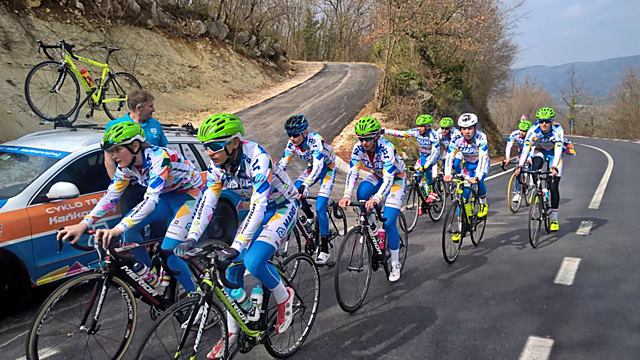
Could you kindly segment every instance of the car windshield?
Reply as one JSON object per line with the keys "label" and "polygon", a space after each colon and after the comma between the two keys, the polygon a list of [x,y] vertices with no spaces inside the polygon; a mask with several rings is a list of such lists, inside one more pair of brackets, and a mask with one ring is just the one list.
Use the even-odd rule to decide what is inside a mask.
{"label": "car windshield", "polygon": [[0,146],[0,200],[8,199],[17,195],[21,192],[39,176],[54,164],[60,160],[64,153],[53,153],[53,155],[46,153],[43,155],[37,153],[33,154],[28,153],[26,148],[15,147],[9,148],[5,146]]}

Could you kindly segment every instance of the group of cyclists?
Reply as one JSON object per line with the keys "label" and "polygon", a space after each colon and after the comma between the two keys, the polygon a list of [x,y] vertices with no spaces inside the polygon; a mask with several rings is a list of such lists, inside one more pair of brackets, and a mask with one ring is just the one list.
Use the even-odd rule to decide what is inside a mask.
{"label": "group of cyclists", "polygon": [[[182,257],[194,247],[209,225],[223,189],[229,187],[250,195],[245,201],[250,204],[248,214],[239,227],[231,246],[218,254],[221,261],[243,260],[243,265],[227,269],[227,279],[242,286],[245,270],[264,284],[273,294],[277,302],[277,322],[274,330],[282,335],[292,322],[293,289],[285,286],[277,271],[268,262],[294,227],[300,200],[308,196],[310,188],[319,183],[316,207],[321,243],[315,264],[324,265],[329,259],[329,224],[327,208],[336,180],[336,154],[328,142],[319,134],[309,130],[309,122],[304,115],[291,116],[283,125],[288,141],[283,155],[277,163],[260,144],[246,139],[242,121],[235,115],[222,113],[209,116],[199,127],[197,136],[210,159],[205,183],[194,165],[180,153],[165,147],[152,145],[147,140],[143,128],[134,121],[121,121],[106,129],[100,146],[117,162],[117,168],[107,191],[92,211],[78,224],[65,227],[58,235],[59,239],[76,243],[85,231],[114,208],[127,187],[134,182],[147,188],[142,201],[130,210],[114,228],[97,230],[95,236],[106,245],[114,238],[123,235],[127,242],[142,242],[140,229],[159,220],[171,220],[160,248],[173,252],[167,260],[168,267],[181,271],[177,278],[189,295],[199,292]],[[444,167],[444,181],[451,181],[453,173],[462,175],[471,183],[477,183],[481,206],[478,216],[483,218],[488,212],[486,180],[490,164],[486,135],[480,130],[478,117],[471,112],[459,116],[456,129],[452,117],[440,118],[436,131],[433,116],[425,114],[417,117],[416,128],[403,131],[384,129],[375,117],[363,117],[355,123],[355,134],[358,140],[352,150],[344,191],[338,205],[345,208],[351,203],[354,190],[358,201],[366,201],[365,210],[370,211],[383,203],[384,229],[390,252],[391,265],[388,280],[394,282],[400,279],[398,216],[403,206],[407,181],[405,161],[385,135],[417,139],[420,157],[413,168],[424,177],[428,203],[438,199],[433,187],[433,176],[441,159]],[[542,108],[536,112],[537,124],[533,124],[524,118],[509,139],[506,150],[508,159],[514,142],[520,148],[517,172],[530,160],[532,169],[540,169],[547,159],[554,177],[551,195],[553,212],[551,230],[558,231],[559,182],[562,174],[563,131],[561,126],[553,122],[555,114],[551,108]],[[288,164],[295,155],[309,163],[294,183],[285,172]],[[234,317],[227,315],[229,347],[238,341],[238,326]],[[137,262],[151,266],[149,255],[144,248],[133,253]],[[224,357],[224,347],[219,342],[206,356],[211,359]],[[362,166],[372,170],[355,189]]]}

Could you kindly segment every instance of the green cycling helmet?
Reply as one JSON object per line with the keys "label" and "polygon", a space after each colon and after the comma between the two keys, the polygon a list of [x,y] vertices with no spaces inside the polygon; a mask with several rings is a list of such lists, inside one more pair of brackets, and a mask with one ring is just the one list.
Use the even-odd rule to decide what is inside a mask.
{"label": "green cycling helmet", "polygon": [[526,120],[521,120],[518,126],[519,130],[526,131],[527,131],[532,127],[532,123],[530,121]]}
{"label": "green cycling helmet", "polygon": [[130,144],[136,141],[145,142],[146,139],[144,131],[138,123],[130,121],[124,121],[111,126],[104,134],[101,146],[103,150],[109,150],[116,146]]}
{"label": "green cycling helmet", "polygon": [[379,132],[381,128],[381,126],[377,119],[373,117],[364,117],[359,119],[356,124],[354,129],[357,136],[375,134]]}
{"label": "green cycling helmet", "polygon": [[548,107],[544,107],[538,110],[537,110],[535,115],[537,119],[553,119],[555,116],[555,112],[552,108]]}
{"label": "green cycling helmet", "polygon": [[434,121],[433,117],[431,115],[427,114],[422,114],[416,118],[416,125],[420,126],[429,125],[433,123]]}
{"label": "green cycling helmet", "polygon": [[200,126],[197,137],[200,142],[205,143],[216,141],[224,141],[232,139],[236,137],[242,139],[244,135],[244,128],[240,119],[236,115],[224,113],[220,113],[209,116]]}
{"label": "green cycling helmet", "polygon": [[440,119],[439,124],[440,127],[444,127],[446,128],[451,127],[455,124],[454,123],[453,119],[449,117],[445,117],[445,118]]}

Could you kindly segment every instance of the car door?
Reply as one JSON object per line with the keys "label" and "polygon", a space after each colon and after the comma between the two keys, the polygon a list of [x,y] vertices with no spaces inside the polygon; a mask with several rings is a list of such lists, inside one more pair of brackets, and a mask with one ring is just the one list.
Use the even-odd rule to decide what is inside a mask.
{"label": "car door", "polygon": [[[87,270],[96,258],[95,253],[87,253],[79,251],[67,245],[63,246],[62,251],[58,254],[56,238],[56,230],[64,226],[76,224],[81,221],[84,216],[90,212],[106,190],[110,181],[104,166],[104,153],[100,150],[96,150],[77,157],[69,163],[40,189],[27,208],[31,223],[31,229],[33,240],[33,249],[36,268],[37,284],[40,285]],[[74,199],[50,201],[46,195],[53,184],[61,181],[73,183],[78,187],[80,196]],[[104,227],[107,223],[111,226],[115,225],[120,217],[118,208],[96,224],[94,228]],[[79,242],[86,245],[89,236],[85,235]]]}

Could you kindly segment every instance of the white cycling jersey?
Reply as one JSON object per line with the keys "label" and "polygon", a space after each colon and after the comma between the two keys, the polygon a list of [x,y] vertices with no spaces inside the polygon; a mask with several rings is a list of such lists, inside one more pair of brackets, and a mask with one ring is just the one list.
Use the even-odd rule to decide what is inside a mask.
{"label": "white cycling jersey", "polygon": [[436,133],[433,129],[429,129],[425,135],[421,135],[418,127],[404,131],[385,129],[383,134],[403,138],[408,138],[412,137],[417,139],[418,145],[419,155],[426,157],[426,160],[423,167],[427,168],[435,163],[440,158],[439,147],[439,140]]}
{"label": "white cycling jersey", "polygon": [[285,149],[283,156],[279,162],[278,166],[285,172],[289,163],[294,155],[298,155],[302,159],[306,161],[311,170],[304,180],[308,188],[315,183],[322,171],[324,167],[334,163],[336,155],[331,146],[325,141],[321,135],[313,132],[309,132],[304,142],[299,146],[294,145],[293,142],[289,140]]}
{"label": "white cycling jersey", "polygon": [[394,177],[399,176],[404,177],[405,163],[397,153],[392,143],[380,137],[377,141],[374,154],[369,154],[363,147],[360,142],[354,145],[351,156],[350,163],[350,169],[346,179],[344,196],[351,199],[351,197],[359,176],[359,171],[362,165],[372,170],[373,174],[377,177],[382,179],[383,183],[378,192],[372,197],[381,202],[389,193],[394,182]]}
{"label": "white cycling jersey", "polygon": [[561,163],[564,143],[564,132],[560,124],[553,124],[547,133],[543,133],[538,123],[527,131],[524,143],[519,166],[524,166],[524,163],[531,150],[532,146],[536,146],[533,155],[534,156],[540,155],[549,156],[553,155],[552,167],[558,168]]}
{"label": "white cycling jersey", "polygon": [[206,229],[214,213],[223,188],[232,189],[248,190],[252,192],[249,211],[247,216],[240,226],[238,230],[232,246],[239,251],[243,249],[249,244],[263,220],[267,207],[271,203],[281,204],[287,201],[295,201],[298,195],[298,191],[286,173],[279,168],[268,154],[259,144],[249,141],[242,141],[242,151],[241,162],[235,174],[228,174],[211,162],[207,174],[207,185],[201,201],[196,210],[192,226],[189,232],[189,238],[199,239]]}
{"label": "white cycling jersey", "polygon": [[480,130],[476,130],[475,136],[467,141],[461,133],[452,139],[449,146],[446,158],[445,175],[451,175],[454,159],[459,153],[466,163],[473,164],[477,164],[476,177],[480,179],[488,172],[489,166],[488,145],[486,135]]}

